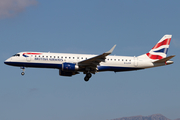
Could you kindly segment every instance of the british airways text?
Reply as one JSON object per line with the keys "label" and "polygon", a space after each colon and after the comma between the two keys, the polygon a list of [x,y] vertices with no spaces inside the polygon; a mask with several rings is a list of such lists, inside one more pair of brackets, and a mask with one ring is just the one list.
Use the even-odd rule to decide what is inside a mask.
{"label": "british airways text", "polygon": [[63,59],[59,59],[51,58],[47,59],[49,58],[36,58],[33,60],[38,60],[49,61],[47,60],[52,61],[63,61]]}

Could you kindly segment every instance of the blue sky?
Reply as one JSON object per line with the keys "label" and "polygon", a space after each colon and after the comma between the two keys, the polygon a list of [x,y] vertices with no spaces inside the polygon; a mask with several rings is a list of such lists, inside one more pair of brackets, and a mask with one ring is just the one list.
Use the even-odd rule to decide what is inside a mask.
{"label": "blue sky", "polygon": [[[0,80],[0,120],[55,120],[102,120],[139,115],[149,115],[159,113],[171,119],[180,118],[180,83],[179,70],[180,64],[179,60],[180,42],[180,1],[176,0],[172,1],[167,1],[161,0],[157,1],[127,0],[129,1],[117,0],[112,1],[106,0],[96,0],[86,1],[82,0],[72,1],[24,0],[1,0],[0,8],[0,61],[1,65]],[[137,56],[148,52],[160,39],[164,34],[171,34],[173,35],[168,55],[177,55],[173,59],[174,63],[173,65],[137,71],[116,73],[110,72],[98,73],[91,78],[89,82],[83,82],[84,75],[82,74],[71,77],[63,77],[58,75],[58,70],[54,69],[45,69],[27,68],[25,77],[20,75],[22,69],[5,65],[4,61],[15,53],[23,51],[54,52],[100,54],[109,50],[114,44],[118,44],[112,54],[117,55]]]}

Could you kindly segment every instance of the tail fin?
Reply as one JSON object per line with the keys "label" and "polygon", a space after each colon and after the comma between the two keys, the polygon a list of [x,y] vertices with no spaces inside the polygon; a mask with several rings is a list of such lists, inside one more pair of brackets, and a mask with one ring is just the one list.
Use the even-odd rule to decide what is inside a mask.
{"label": "tail fin", "polygon": [[167,55],[168,50],[170,43],[172,35],[164,35],[160,40],[149,52],[150,53],[146,53],[147,56],[152,60],[159,60],[165,58]]}

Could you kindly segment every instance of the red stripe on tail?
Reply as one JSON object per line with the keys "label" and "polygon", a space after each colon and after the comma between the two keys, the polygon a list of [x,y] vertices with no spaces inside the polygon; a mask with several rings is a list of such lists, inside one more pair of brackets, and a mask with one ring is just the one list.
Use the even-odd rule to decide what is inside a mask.
{"label": "red stripe on tail", "polygon": [[158,55],[153,55],[149,53],[146,53],[147,56],[151,59],[156,60],[154,59],[159,59],[159,60],[163,58],[162,56]]}
{"label": "red stripe on tail", "polygon": [[158,48],[163,45],[169,45],[171,40],[171,38],[168,38],[163,41],[156,44],[152,49],[154,49]]}

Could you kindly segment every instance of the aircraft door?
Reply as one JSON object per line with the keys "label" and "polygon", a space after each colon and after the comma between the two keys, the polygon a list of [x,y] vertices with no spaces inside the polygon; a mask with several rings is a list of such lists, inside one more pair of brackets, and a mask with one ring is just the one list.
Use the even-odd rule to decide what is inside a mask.
{"label": "aircraft door", "polygon": [[27,58],[26,56],[26,60],[29,62],[31,61],[31,56],[30,54]]}
{"label": "aircraft door", "polygon": [[138,57],[134,57],[134,66],[137,67],[138,65]]}

